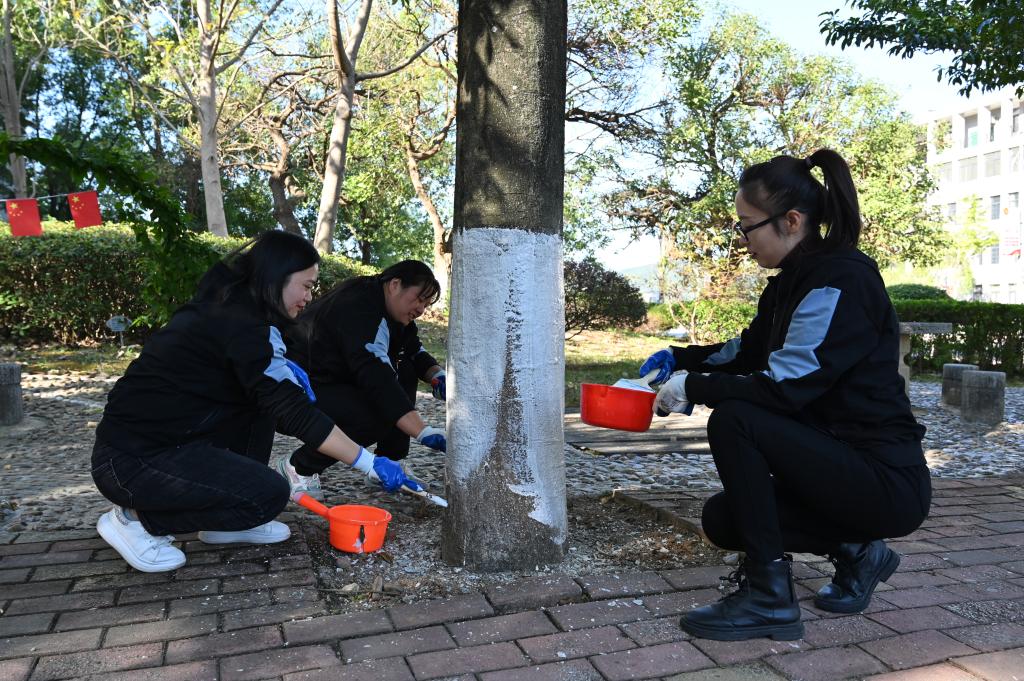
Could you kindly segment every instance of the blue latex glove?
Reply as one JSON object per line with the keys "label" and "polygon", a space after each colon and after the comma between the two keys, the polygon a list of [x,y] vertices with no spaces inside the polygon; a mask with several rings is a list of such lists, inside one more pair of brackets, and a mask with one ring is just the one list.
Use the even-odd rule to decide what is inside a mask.
{"label": "blue latex glove", "polygon": [[430,382],[432,389],[432,393],[434,398],[442,401],[446,401],[446,372],[441,370],[432,377]]}
{"label": "blue latex glove", "polygon": [[385,457],[376,456],[362,447],[358,457],[351,467],[366,474],[369,479],[380,484],[387,492],[394,492],[398,490],[404,485],[418,490],[421,486],[414,480],[406,476],[400,464]]}
{"label": "blue latex glove", "polygon": [[675,369],[675,363],[674,356],[671,349],[664,349],[658,351],[649,357],[641,366],[638,375],[642,377],[654,370],[657,369],[658,373],[650,383],[653,385],[663,383]]}
{"label": "blue latex glove", "polygon": [[294,375],[299,386],[302,387],[311,402],[316,402],[316,397],[312,389],[307,373],[297,364],[291,360],[285,359],[285,362]]}
{"label": "blue latex glove", "polygon": [[660,388],[655,401],[655,413],[659,416],[664,417],[673,412],[690,415],[693,409],[693,404],[687,396],[685,386],[687,371],[678,371]]}
{"label": "blue latex glove", "polygon": [[426,426],[415,438],[418,443],[437,451],[446,452],[446,436],[443,430],[429,426]]}

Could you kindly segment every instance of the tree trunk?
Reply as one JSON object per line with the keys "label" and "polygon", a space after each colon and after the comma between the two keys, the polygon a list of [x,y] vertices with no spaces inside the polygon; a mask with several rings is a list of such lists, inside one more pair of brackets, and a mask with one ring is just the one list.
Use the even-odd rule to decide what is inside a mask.
{"label": "tree trunk", "polygon": [[333,240],[344,177],[348,138],[351,127],[351,119],[356,83],[355,65],[372,7],[372,0],[361,0],[357,16],[346,38],[342,40],[337,4],[337,0],[327,0],[328,25],[338,83],[338,92],[326,157],[324,179],[313,245],[323,254],[333,251]]}
{"label": "tree trunk", "polygon": [[325,166],[323,186],[319,208],[314,243],[317,250],[322,253],[329,253],[333,251],[333,239],[344,178],[348,138],[350,133],[352,109],[355,86],[354,75],[346,76],[339,90],[333,116],[333,120]]}
{"label": "tree trunk", "polygon": [[227,237],[227,229],[220,176],[217,131],[218,116],[215,65],[214,60],[216,37],[210,0],[197,0],[197,9],[200,20],[200,53],[198,81],[198,116],[200,131],[200,159],[208,230],[218,236]]}
{"label": "tree trunk", "polygon": [[288,199],[287,190],[290,172],[289,164],[290,146],[283,133],[281,127],[282,121],[275,120],[274,125],[269,127],[269,133],[278,151],[278,161],[268,180],[271,191],[275,218],[285,231],[298,235],[302,235],[300,226],[294,214],[292,203]]}
{"label": "tree trunk", "polygon": [[[3,21],[2,50],[0,50],[0,66],[3,71],[0,75],[0,97],[6,133],[10,139],[18,139],[22,138],[20,93],[18,89],[11,28],[12,18],[12,9],[9,0],[3,0]],[[9,154],[9,165],[15,198],[27,197],[27,181],[25,159],[15,154]]]}
{"label": "tree trunk", "polygon": [[563,558],[567,531],[563,420],[564,404],[564,302],[562,288],[562,234],[566,44],[566,0],[509,0],[500,4],[483,0],[462,0],[458,11],[458,110],[451,310],[449,332],[447,492],[450,506],[444,518],[442,556],[447,563],[482,570],[520,570],[558,562]]}
{"label": "tree trunk", "polygon": [[432,227],[433,237],[433,271],[440,285],[443,301],[448,299],[451,262],[451,252],[449,238],[433,200],[423,183],[418,161],[414,152],[407,145],[406,152],[407,170],[416,194],[428,215]]}

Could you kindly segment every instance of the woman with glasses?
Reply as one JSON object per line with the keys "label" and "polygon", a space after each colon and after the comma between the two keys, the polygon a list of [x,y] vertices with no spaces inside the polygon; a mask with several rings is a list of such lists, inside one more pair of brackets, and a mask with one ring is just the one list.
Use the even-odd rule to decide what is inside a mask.
{"label": "woman with glasses", "polygon": [[822,148],[805,159],[779,156],[743,171],[735,198],[738,238],[760,267],[776,270],[759,299],[756,316],[738,338],[710,346],[672,347],[655,353],[641,366],[640,375],[659,368],[658,414],[689,413],[695,403],[714,408],[708,422],[709,443],[724,491],[707,500],[701,518],[706,534],[717,546],[746,553],[735,576],[740,588],[717,603],[693,610],[682,618],[681,627],[694,636],[729,641],[765,636],[789,641],[804,635],[787,551],[828,555],[836,567],[834,578],[814,598],[815,607],[831,612],[856,613],[865,609],[877,584],[891,577],[901,559],[882,539],[912,533],[928,515],[931,493],[930,478],[921,447],[924,428],[915,421],[898,369],[898,322],[876,263],[857,249],[861,226],[857,195],[847,163],[836,152]]}
{"label": "woman with glasses", "polygon": [[[434,450],[445,451],[446,441],[444,430],[427,425],[415,407],[417,378],[430,384],[435,398],[443,401],[446,396],[445,372],[421,344],[415,322],[440,296],[440,286],[429,267],[418,260],[406,260],[390,266],[378,275],[347,279],[310,305],[301,318],[304,326],[290,337],[289,356],[309,371],[309,379],[319,407],[362,447],[376,443],[376,451],[396,461],[406,457],[412,439]],[[336,461],[306,444],[278,463],[278,470],[288,481],[293,493],[301,491],[322,499],[319,475]]]}

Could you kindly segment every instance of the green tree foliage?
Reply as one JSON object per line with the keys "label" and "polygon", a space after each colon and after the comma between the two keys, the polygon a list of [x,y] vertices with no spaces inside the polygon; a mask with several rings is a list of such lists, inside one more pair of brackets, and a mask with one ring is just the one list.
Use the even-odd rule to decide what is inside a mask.
{"label": "green tree foliage", "polygon": [[586,330],[606,328],[635,328],[646,319],[646,307],[639,290],[622,275],[605,269],[594,259],[589,257],[579,262],[569,261],[564,262],[565,315],[565,327],[567,338],[571,338]]}
{"label": "green tree foliage", "polygon": [[855,13],[852,17],[840,16],[840,10],[823,13],[820,27],[829,44],[838,44],[844,49],[852,45],[868,47],[887,47],[890,55],[909,58],[918,53],[951,53],[951,63],[937,69],[938,79],[960,87],[961,94],[968,95],[973,89],[988,90],[1010,85],[1018,86],[1018,93],[1024,93],[1024,17],[1019,0],[851,0],[848,4]]}
{"label": "green tree foliage", "polygon": [[668,298],[752,295],[760,288],[760,274],[737,247],[730,226],[735,219],[733,204],[737,178],[743,168],[781,153],[803,156],[820,147],[833,147],[849,160],[860,194],[865,225],[861,247],[883,265],[896,261],[932,262],[942,242],[941,224],[924,206],[933,183],[925,170],[925,150],[919,142],[920,129],[895,107],[895,95],[876,83],[862,80],[843,62],[819,56],[802,56],[769,35],[750,15],[726,15],[714,23],[709,31],[677,45],[668,60],[674,93],[673,106],[652,152],[655,173],[623,179],[623,190],[606,195],[608,210],[632,230],[660,236],[675,276],[663,275],[666,282],[676,281],[683,290],[663,290]]}

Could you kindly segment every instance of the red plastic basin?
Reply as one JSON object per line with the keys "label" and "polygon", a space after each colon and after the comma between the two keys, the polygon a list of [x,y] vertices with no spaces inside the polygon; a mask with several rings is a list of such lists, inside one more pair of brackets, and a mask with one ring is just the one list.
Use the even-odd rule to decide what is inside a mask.
{"label": "red plastic basin", "polygon": [[657,393],[597,384],[582,383],[581,388],[581,420],[590,425],[607,428],[636,432],[643,432],[649,429],[652,419],[654,401]]}

